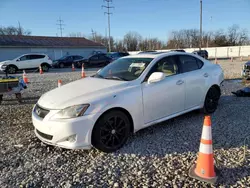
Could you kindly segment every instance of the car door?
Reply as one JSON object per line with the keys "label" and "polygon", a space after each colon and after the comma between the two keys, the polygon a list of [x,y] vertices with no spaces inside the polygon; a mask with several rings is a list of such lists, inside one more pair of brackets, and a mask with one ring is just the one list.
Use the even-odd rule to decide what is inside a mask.
{"label": "car door", "polygon": [[19,60],[18,63],[18,68],[21,69],[27,69],[31,68],[32,64],[32,62],[31,55],[24,55],[17,60]]}
{"label": "car door", "polygon": [[73,60],[73,56],[68,56],[66,59],[65,65],[68,66],[72,66]]}
{"label": "car door", "polygon": [[185,110],[190,109],[197,106],[201,104],[204,96],[206,78],[207,80],[209,78],[209,74],[203,69],[202,68],[204,63],[202,61],[195,57],[190,55],[178,55],[180,63],[181,71],[183,75],[183,79],[185,80]]}
{"label": "car door", "polygon": [[99,64],[99,59],[98,55],[93,55],[93,56],[89,58],[89,61],[90,65],[94,65],[94,66]]}
{"label": "car door", "polygon": [[36,68],[40,66],[43,62],[43,60],[45,56],[43,55],[30,55],[30,63],[29,64],[30,68]]}
{"label": "car door", "polygon": [[[176,56],[168,56],[160,60],[152,67],[147,76],[145,80],[142,84],[143,101],[144,109],[144,123],[148,123],[157,120],[174,114],[180,112],[184,110],[184,104],[185,92],[184,87],[185,89],[184,80],[182,74],[180,74],[180,71],[178,59]],[[166,75],[165,79],[159,82],[153,83],[148,84],[146,79],[154,72],[162,72]]]}

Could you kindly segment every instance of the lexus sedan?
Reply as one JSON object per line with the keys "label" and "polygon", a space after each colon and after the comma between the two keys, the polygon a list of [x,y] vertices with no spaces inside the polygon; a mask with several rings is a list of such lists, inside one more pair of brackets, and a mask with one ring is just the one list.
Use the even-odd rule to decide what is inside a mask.
{"label": "lexus sedan", "polygon": [[123,57],[116,60],[109,64],[92,76],[72,82],[50,91],[41,96],[37,103],[34,107],[32,113],[32,118],[36,136],[42,141],[48,144],[70,149],[78,149],[76,148],[88,149],[94,147],[104,152],[112,152],[117,150],[125,144],[130,134],[149,126],[194,110],[200,109],[206,113],[212,113],[216,110],[221,94],[220,86],[224,79],[223,71],[220,66],[191,53],[177,52],[166,52],[168,53],[144,54],[140,54]]}

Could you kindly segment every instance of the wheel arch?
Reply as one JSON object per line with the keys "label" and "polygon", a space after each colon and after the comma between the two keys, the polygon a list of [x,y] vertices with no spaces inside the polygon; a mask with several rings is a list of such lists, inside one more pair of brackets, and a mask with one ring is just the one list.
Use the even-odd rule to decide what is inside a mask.
{"label": "wheel arch", "polygon": [[19,67],[18,69],[17,65],[13,64],[10,64],[6,66],[10,67],[11,66],[12,66],[16,68],[18,71]]}
{"label": "wheel arch", "polygon": [[50,66],[49,63],[45,62],[44,62],[39,65],[41,66],[46,65]]}
{"label": "wheel arch", "polygon": [[94,125],[95,126],[96,124],[100,119],[101,118],[106,114],[110,112],[111,111],[120,111],[124,113],[129,119],[130,123],[130,130],[133,134],[134,130],[134,122],[132,117],[130,113],[125,108],[119,107],[113,107],[109,109],[108,109],[101,114],[97,119]]}

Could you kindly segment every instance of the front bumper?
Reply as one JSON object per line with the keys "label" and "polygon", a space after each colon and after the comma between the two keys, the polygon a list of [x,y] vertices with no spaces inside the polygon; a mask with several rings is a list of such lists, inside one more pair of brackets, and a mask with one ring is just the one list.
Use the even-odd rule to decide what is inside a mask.
{"label": "front bumper", "polygon": [[33,108],[32,115],[32,121],[35,128],[35,133],[38,138],[43,142],[47,144],[56,146],[68,149],[91,149],[91,137],[92,129],[94,125],[94,115],[88,115],[76,118],[68,119],[63,119],[53,120],[49,119],[59,110],[51,110],[44,118],[38,117]]}
{"label": "front bumper", "polygon": [[7,67],[7,65],[1,65],[0,67],[0,71],[3,72],[5,72]]}
{"label": "front bumper", "polygon": [[245,78],[250,78],[250,70],[247,69],[243,69],[241,73],[241,76]]}

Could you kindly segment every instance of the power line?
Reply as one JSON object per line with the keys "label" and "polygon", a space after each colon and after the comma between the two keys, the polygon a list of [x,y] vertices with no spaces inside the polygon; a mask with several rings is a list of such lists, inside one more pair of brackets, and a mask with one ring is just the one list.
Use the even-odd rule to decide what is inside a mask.
{"label": "power line", "polygon": [[108,26],[109,40],[109,52],[111,52],[111,46],[110,31],[110,16],[112,13],[110,11],[111,8],[115,8],[112,6],[110,6],[110,3],[112,3],[112,0],[105,0],[103,1],[107,3],[107,5],[102,5],[102,9],[103,7],[107,9],[107,10],[108,11],[103,13],[108,15]]}
{"label": "power line", "polygon": [[62,38],[62,30],[63,30],[65,29],[61,26],[66,25],[62,23],[64,22],[61,18],[60,16],[59,20],[56,21],[60,23],[56,24],[56,25],[60,25],[59,26],[58,30],[59,28],[61,35]]}

